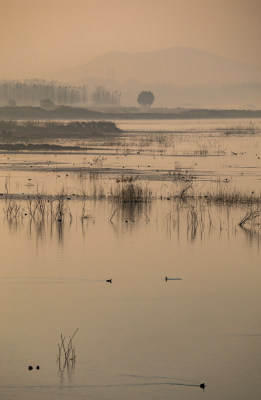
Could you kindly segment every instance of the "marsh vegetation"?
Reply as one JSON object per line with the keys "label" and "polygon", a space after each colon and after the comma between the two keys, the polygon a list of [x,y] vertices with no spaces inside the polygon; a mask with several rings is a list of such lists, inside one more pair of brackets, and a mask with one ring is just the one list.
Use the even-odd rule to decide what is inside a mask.
{"label": "marsh vegetation", "polygon": [[[229,382],[239,381],[238,387],[225,383],[222,395],[242,399],[247,397],[243,381],[249,379],[259,382],[258,361],[249,363],[251,350],[258,352],[257,326],[260,291],[261,200],[260,184],[261,168],[261,137],[259,132],[236,135],[225,134],[227,127],[234,124],[230,121],[216,122],[164,123],[160,121],[153,123],[143,122],[119,124],[120,134],[78,138],[2,140],[3,144],[29,144],[62,146],[63,150],[22,147],[18,151],[0,150],[0,209],[2,254],[0,283],[2,300],[1,304],[3,349],[0,362],[13,367],[2,371],[6,384],[1,387],[5,398],[11,392],[18,396],[21,387],[25,397],[57,398],[73,390],[75,398],[99,397],[101,390],[111,391],[111,397],[128,397],[130,387],[151,398],[172,397],[176,386],[182,396],[193,390],[193,396],[200,396],[200,382],[206,382],[220,394],[220,377],[223,373]],[[29,364],[35,359],[41,366],[35,388],[32,373],[24,376],[22,385],[20,370]],[[70,337],[60,336],[57,348],[56,332],[71,332],[74,326],[79,326],[81,335],[77,336],[77,352],[74,345],[77,331]],[[38,387],[46,387],[42,397]],[[57,364],[54,357],[57,352]]]}

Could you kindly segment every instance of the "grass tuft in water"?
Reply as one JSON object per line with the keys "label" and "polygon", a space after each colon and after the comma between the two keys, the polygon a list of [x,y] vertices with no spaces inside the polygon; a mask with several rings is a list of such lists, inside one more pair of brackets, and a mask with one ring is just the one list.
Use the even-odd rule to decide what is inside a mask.
{"label": "grass tuft in water", "polygon": [[117,183],[116,188],[112,188],[111,191],[110,198],[116,202],[121,203],[126,203],[149,202],[152,198],[152,192],[147,186],[143,185],[138,181],[137,183],[138,177],[129,176],[131,177],[122,176],[121,179],[117,179],[116,182]]}

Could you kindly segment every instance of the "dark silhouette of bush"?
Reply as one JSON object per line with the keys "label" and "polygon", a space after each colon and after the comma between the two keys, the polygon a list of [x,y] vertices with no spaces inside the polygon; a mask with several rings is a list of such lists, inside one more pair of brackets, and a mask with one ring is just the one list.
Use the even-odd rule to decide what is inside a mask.
{"label": "dark silhouette of bush", "polygon": [[73,121],[65,123],[61,121],[41,121],[33,120],[21,122],[0,120],[0,138],[6,139],[29,138],[47,138],[51,137],[60,138],[70,138],[100,136],[107,133],[116,134],[122,132],[113,121]]}
{"label": "dark silhouette of bush", "polygon": [[143,91],[138,94],[137,102],[142,106],[151,106],[154,101],[154,94],[150,91]]}

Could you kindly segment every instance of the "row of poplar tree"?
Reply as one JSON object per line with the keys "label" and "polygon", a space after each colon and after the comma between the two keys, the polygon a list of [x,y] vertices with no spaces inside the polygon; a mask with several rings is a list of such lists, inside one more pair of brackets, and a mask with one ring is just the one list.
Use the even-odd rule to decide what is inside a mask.
{"label": "row of poplar tree", "polygon": [[48,100],[50,104],[58,105],[83,106],[88,104],[103,105],[119,105],[120,103],[121,93],[117,91],[108,89],[103,86],[95,86],[91,89],[86,85],[77,86],[70,84],[65,84],[54,81],[38,80],[28,80],[20,81],[7,80],[3,81],[0,81],[0,105],[5,106],[40,106],[42,102]]}

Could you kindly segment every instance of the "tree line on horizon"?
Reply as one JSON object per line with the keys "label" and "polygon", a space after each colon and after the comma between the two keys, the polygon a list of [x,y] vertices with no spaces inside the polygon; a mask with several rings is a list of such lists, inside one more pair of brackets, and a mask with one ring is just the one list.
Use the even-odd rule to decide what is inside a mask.
{"label": "tree line on horizon", "polygon": [[47,102],[51,105],[85,106],[89,104],[98,105],[119,105],[120,103],[121,93],[115,90],[110,90],[101,85],[97,85],[91,88],[87,85],[75,85],[57,82],[58,81],[34,80],[25,80],[21,81],[15,80],[2,80],[0,83],[0,106],[41,106]]}

